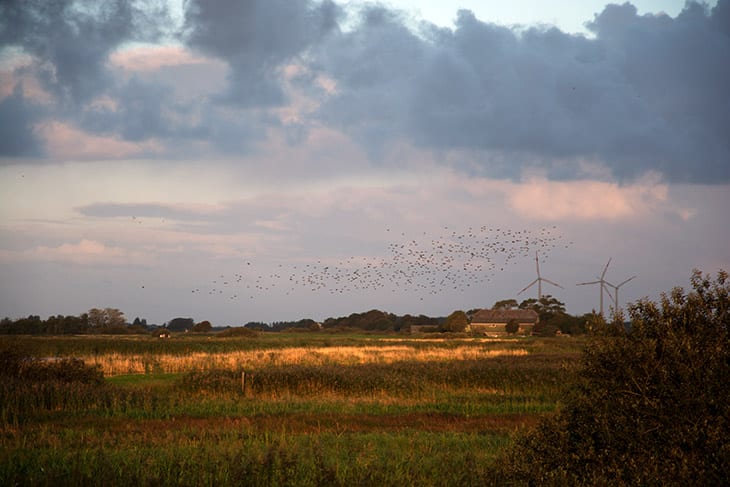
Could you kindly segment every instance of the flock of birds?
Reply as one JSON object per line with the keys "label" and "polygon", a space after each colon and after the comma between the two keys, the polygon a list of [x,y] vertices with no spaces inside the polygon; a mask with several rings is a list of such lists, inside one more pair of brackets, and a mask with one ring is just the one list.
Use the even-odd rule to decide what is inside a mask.
{"label": "flock of birds", "polygon": [[231,300],[254,299],[264,293],[283,292],[287,295],[299,291],[320,292],[336,295],[384,290],[393,293],[411,292],[419,294],[421,299],[446,292],[459,292],[488,282],[499,272],[539,252],[542,261],[557,247],[569,247],[573,242],[564,242],[556,227],[545,227],[538,230],[516,229],[485,226],[457,230],[444,226],[441,234],[429,236],[425,231],[416,238],[390,229],[385,230],[389,236],[400,233],[400,237],[388,244],[382,257],[354,256],[339,259],[325,258],[310,263],[259,265],[245,260],[234,273],[217,275],[209,285],[192,289],[193,294],[217,296]]}

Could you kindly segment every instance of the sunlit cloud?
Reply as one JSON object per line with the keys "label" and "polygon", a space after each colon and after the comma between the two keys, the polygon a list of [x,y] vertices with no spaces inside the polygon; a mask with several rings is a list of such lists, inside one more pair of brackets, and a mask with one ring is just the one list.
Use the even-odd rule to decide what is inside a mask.
{"label": "sunlit cloud", "polygon": [[109,60],[112,65],[128,71],[154,71],[164,66],[169,66],[199,64],[205,64],[210,62],[210,60],[193,53],[181,46],[159,45],[145,45],[132,48],[119,49],[110,55]]}
{"label": "sunlit cloud", "polygon": [[566,181],[551,181],[544,179],[533,179],[514,186],[508,196],[508,202],[512,209],[524,217],[550,221],[571,220],[612,220],[634,218],[645,216],[667,202],[668,186],[660,182],[653,176],[648,176],[628,185],[588,180]]}
{"label": "sunlit cloud", "polygon": [[55,158],[63,160],[114,159],[123,159],[158,153],[163,149],[158,142],[151,140],[139,142],[133,142],[122,140],[112,136],[106,136],[93,135],[76,128],[67,123],[55,121],[40,124],[39,130],[46,142],[47,151]]}
{"label": "sunlit cloud", "polygon": [[96,240],[83,239],[77,242],[64,243],[57,246],[40,246],[24,251],[4,251],[0,255],[4,260],[37,261],[49,261],[88,265],[107,264],[111,265],[116,264],[129,263],[135,260],[139,261],[142,256],[120,247],[110,246]]}

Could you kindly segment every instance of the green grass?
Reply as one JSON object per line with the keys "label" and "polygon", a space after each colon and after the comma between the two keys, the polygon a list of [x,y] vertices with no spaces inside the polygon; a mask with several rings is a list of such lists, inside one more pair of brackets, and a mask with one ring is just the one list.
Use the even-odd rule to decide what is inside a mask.
{"label": "green grass", "polygon": [[31,452],[18,448],[0,451],[0,478],[4,485],[22,484],[41,485],[127,485],[132,483],[143,485],[437,485],[483,485],[488,475],[488,465],[494,458],[494,452],[507,445],[508,437],[474,433],[456,434],[440,434],[412,431],[385,435],[377,433],[323,433],[316,436],[284,433],[254,434],[233,427],[225,431],[186,431],[161,435],[160,441],[132,443],[111,447],[102,440],[88,442],[91,437],[101,435],[99,430],[88,430],[84,433],[64,437],[64,446],[49,437]]}
{"label": "green grass", "polygon": [[566,353],[581,351],[585,344],[585,337],[563,337],[552,339],[545,339],[533,337],[519,337],[497,342],[484,338],[467,338],[451,340],[436,340],[432,338],[411,338],[407,335],[387,334],[339,334],[317,333],[283,333],[259,333],[255,338],[220,338],[214,335],[186,334],[175,334],[168,340],[145,335],[89,335],[67,336],[0,336],[0,349],[10,348],[19,349],[30,355],[40,357],[59,357],[113,353],[130,354],[175,354],[182,355],[195,352],[218,353],[246,350],[291,348],[296,347],[334,347],[376,345],[386,345],[393,340],[398,340],[397,344],[423,348],[437,347],[446,349],[467,345],[512,349],[526,349],[531,352]]}
{"label": "green grass", "polygon": [[[506,342],[413,340],[404,342],[416,347],[511,347],[528,350],[528,355],[495,357],[485,360],[418,361],[351,365],[280,365],[247,370],[247,390],[241,389],[240,370],[195,371],[183,374],[151,374],[108,377],[102,384],[52,380],[23,381],[9,377],[0,384],[0,485],[456,485],[489,485],[491,466],[517,429],[531,426],[558,407],[566,384],[571,381],[576,356],[586,341],[570,338],[541,339],[527,338]],[[94,348],[112,353],[167,353],[193,349],[216,353],[250,347],[264,348],[392,345],[394,336],[301,334],[263,334],[251,339],[186,336],[165,341],[144,338],[86,337],[0,339],[0,345],[35,351],[40,356],[73,356]]]}
{"label": "green grass", "polygon": [[121,387],[132,388],[153,387],[158,388],[171,387],[177,383],[180,379],[180,374],[152,373],[148,374],[134,374],[114,376],[107,378],[106,381],[109,384]]}

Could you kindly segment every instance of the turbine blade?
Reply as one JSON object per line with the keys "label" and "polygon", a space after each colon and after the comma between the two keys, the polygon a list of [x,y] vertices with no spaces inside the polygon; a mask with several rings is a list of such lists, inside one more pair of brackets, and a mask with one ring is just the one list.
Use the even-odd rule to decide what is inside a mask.
{"label": "turbine blade", "polygon": [[603,279],[609,266],[612,259],[612,257],[610,257],[604,269],[602,274],[601,275],[601,279]]}
{"label": "turbine blade", "polygon": [[536,283],[538,282],[538,279],[536,279],[533,281],[527,286],[520,291],[519,290],[518,295],[525,291],[531,287]]}
{"label": "turbine blade", "polygon": [[617,286],[615,286],[616,288],[620,287],[637,277],[638,276],[633,276],[627,279]]}
{"label": "turbine blade", "polygon": [[547,282],[562,289],[564,289],[564,287],[548,279],[544,278],[542,278],[542,280]]}
{"label": "turbine blade", "polygon": [[614,300],[615,300],[615,297],[613,296],[608,288],[604,286],[602,286],[603,291],[608,295],[608,297]]}
{"label": "turbine blade", "polygon": [[586,282],[575,284],[578,285],[586,285],[599,284],[602,282],[600,281],[594,281],[590,282]]}

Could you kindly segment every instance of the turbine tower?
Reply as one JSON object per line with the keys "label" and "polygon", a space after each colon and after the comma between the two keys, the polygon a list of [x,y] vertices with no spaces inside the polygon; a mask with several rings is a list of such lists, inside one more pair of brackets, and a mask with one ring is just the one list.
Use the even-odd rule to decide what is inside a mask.
{"label": "turbine tower", "polygon": [[607,282],[606,283],[606,284],[614,289],[614,294],[613,298],[614,302],[614,308],[617,312],[619,308],[619,288],[630,281],[637,277],[636,274],[617,285],[613,285]]}
{"label": "turbine tower", "polygon": [[[600,289],[599,293],[600,299],[600,315],[603,316],[604,312],[604,300],[603,298],[604,292],[608,292],[610,297],[610,293],[606,286],[610,285],[604,278],[612,258],[609,258],[608,262],[604,268],[600,278],[596,281],[586,282],[576,284],[579,285],[587,285],[600,284]],[[620,284],[623,285],[624,283]]]}
{"label": "turbine tower", "polygon": [[548,283],[558,287],[564,289],[562,286],[548,279],[541,277],[540,271],[539,264],[538,252],[536,250],[536,256],[535,258],[537,274],[537,278],[519,292],[518,295],[519,295],[537,283],[538,285],[538,300],[542,299],[542,280]]}

